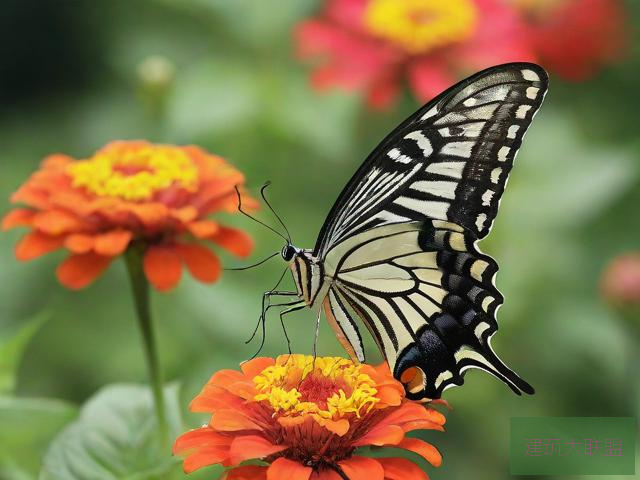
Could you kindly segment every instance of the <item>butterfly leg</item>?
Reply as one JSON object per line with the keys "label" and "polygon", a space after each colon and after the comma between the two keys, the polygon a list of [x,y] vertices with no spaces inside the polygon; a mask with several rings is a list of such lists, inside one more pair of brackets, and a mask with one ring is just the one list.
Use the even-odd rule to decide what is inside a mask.
{"label": "butterfly leg", "polygon": [[261,314],[259,318],[255,328],[251,335],[245,342],[246,345],[251,342],[255,336],[262,322],[263,325],[266,312],[270,304],[270,300],[272,296],[287,296],[298,295],[294,292],[286,291],[279,291],[271,290],[263,293],[262,298]]}
{"label": "butterfly leg", "polygon": [[[304,301],[297,301],[299,302],[294,302],[286,305],[291,305],[290,307],[280,312],[279,316],[281,325],[287,342],[288,352],[290,356],[292,352],[290,339],[286,330],[283,317],[288,314],[302,309],[307,306]],[[285,304],[280,305],[284,306]]]}
{"label": "butterfly leg", "polygon": [[278,296],[289,296],[296,295],[295,292],[285,291],[272,291],[264,292],[262,299],[262,312],[257,325],[249,339],[244,343],[249,343],[254,338],[258,328],[261,324],[262,330],[261,342],[257,351],[251,358],[256,358],[264,346],[266,335],[266,317],[268,310],[270,307],[295,305],[300,303],[300,299],[294,302],[288,302],[280,304],[270,304],[271,297]]}
{"label": "butterfly leg", "polygon": [[283,316],[287,314],[301,309],[307,306],[305,302],[301,300],[297,300],[290,302],[279,303],[273,304],[268,304],[264,311],[265,324],[266,323],[266,319],[269,309],[277,307],[290,307],[280,312],[280,321],[289,349],[289,354],[291,354],[290,344],[290,340],[283,320]]}

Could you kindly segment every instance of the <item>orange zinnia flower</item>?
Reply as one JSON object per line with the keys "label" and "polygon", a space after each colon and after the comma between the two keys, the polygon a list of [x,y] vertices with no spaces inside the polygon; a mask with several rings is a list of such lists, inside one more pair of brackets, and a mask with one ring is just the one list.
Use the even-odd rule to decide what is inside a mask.
{"label": "orange zinnia flower", "polygon": [[[241,365],[242,371],[228,370],[217,372],[191,404],[191,411],[212,413],[209,424],[181,435],[174,444],[174,453],[184,456],[184,469],[187,473],[208,465],[217,464],[234,467],[226,472],[226,480],[257,479],[325,480],[356,479],[380,480],[427,479],[427,475],[413,462],[400,458],[370,458],[358,455],[358,446],[387,446],[416,452],[435,466],[441,465],[441,455],[434,446],[420,439],[404,437],[407,432],[418,429],[444,430],[445,416],[431,408],[406,400],[402,384],[394,379],[386,364],[376,367],[336,357],[316,357],[301,355],[284,355],[277,358],[257,358]],[[260,459],[269,465],[239,465],[245,460]]]}
{"label": "orange zinnia flower", "polygon": [[44,160],[41,167],[11,197],[12,202],[24,204],[27,208],[15,208],[5,216],[2,223],[4,229],[25,225],[31,229],[16,246],[16,255],[19,260],[29,260],[63,247],[72,254],[57,267],[57,278],[68,288],[77,289],[87,286],[107,268],[111,261],[134,244],[144,251],[144,271],[151,284],[161,291],[173,288],[179,281],[183,263],[193,276],[203,282],[214,282],[220,276],[220,259],[202,242],[211,241],[239,256],[247,256],[253,246],[250,237],[240,230],[222,226],[206,217],[215,211],[236,211],[237,199],[234,187],[244,182],[244,176],[221,158],[194,146],[183,147],[152,144],[145,141],[120,141],[108,144],[88,159],[77,160],[61,154],[51,155]]}

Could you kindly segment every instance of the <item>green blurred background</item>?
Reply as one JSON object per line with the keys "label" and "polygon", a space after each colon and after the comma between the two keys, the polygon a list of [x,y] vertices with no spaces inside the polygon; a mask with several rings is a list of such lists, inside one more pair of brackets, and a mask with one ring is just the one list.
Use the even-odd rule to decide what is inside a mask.
{"label": "green blurred background", "polygon": [[[391,111],[371,113],[357,94],[333,93],[319,95],[308,87],[305,68],[292,57],[291,26],[318,8],[314,0],[242,1],[171,0],[107,1],[3,0],[0,18],[0,198],[6,199],[0,213],[9,210],[8,198],[47,154],[59,151],[81,159],[111,140],[142,138],[158,142],[199,145],[224,157],[245,172],[252,191],[271,179],[270,196],[299,246],[312,247],[324,217],[346,181],[379,139],[419,105],[408,95]],[[501,328],[493,343],[498,353],[537,390],[534,397],[517,397],[490,376],[471,370],[462,388],[448,390],[445,397],[453,406],[446,433],[424,434],[443,451],[444,466],[427,470],[433,479],[508,479],[510,416],[638,416],[638,405],[632,400],[637,389],[637,341],[628,322],[602,302],[597,286],[604,266],[617,254],[640,247],[640,138],[638,134],[640,55],[633,41],[625,59],[586,83],[569,85],[552,77],[550,93],[521,150],[491,236],[481,246],[502,265],[496,283],[507,299],[498,316]],[[62,251],[22,265],[13,258],[13,247],[23,232],[16,230],[0,235],[0,345],[12,341],[14,351],[25,344],[20,359],[5,358],[0,364],[16,366],[15,395],[28,400],[0,400],[0,474],[12,479],[33,478],[46,443],[75,413],[75,409],[106,383],[145,381],[146,373],[123,262],[119,260],[90,288],[74,294],[55,281],[54,269],[63,256]],[[253,354],[258,344],[244,345],[259,315],[261,293],[272,287],[285,266],[276,259],[257,270],[224,273],[222,281],[209,287],[185,277],[175,292],[152,295],[165,377],[180,381],[182,410],[214,370],[233,367]],[[288,316],[287,327],[295,352],[311,353],[315,318],[309,310]],[[226,221],[249,230],[257,242],[256,260],[282,248],[279,238],[243,218],[233,216]],[[278,355],[287,349],[276,315],[270,318],[264,355]],[[321,355],[344,354],[327,325],[322,323],[319,347]],[[629,2],[631,25],[640,20],[638,4]],[[193,478],[216,478],[218,469],[207,468]],[[204,417],[187,417],[188,426],[198,426]],[[246,264],[224,256],[226,266]],[[380,358],[370,344],[370,361]],[[178,466],[170,478],[183,478]]]}

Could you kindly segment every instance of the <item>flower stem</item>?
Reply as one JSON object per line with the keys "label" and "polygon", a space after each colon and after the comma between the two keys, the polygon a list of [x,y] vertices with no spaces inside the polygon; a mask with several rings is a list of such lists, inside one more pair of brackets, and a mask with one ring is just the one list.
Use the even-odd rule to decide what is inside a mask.
{"label": "flower stem", "polygon": [[138,322],[142,336],[149,378],[153,395],[158,425],[159,435],[163,445],[168,441],[168,433],[164,403],[162,374],[159,361],[149,302],[149,284],[143,270],[142,260],[144,251],[141,245],[131,245],[126,252],[125,258],[129,275]]}

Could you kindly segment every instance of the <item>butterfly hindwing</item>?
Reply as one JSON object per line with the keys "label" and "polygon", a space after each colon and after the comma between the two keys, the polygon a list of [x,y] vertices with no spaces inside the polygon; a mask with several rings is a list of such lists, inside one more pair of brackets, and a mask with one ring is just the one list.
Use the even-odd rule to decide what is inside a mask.
{"label": "butterfly hindwing", "polygon": [[336,246],[327,254],[327,266],[334,280],[327,302],[334,314],[329,317],[344,345],[345,332],[351,332],[353,348],[346,347],[353,357],[353,349],[362,352],[362,340],[348,307],[361,318],[385,355],[390,366],[399,379],[408,368],[417,367],[424,373],[415,397],[438,398],[444,389],[453,384],[461,384],[464,368],[481,368],[503,380],[515,390],[530,391],[530,387],[500,361],[490,347],[489,339],[497,330],[495,312],[504,299],[492,282],[498,267],[495,261],[477,250],[472,239],[464,236],[460,227],[447,222],[432,221],[427,223],[415,222],[380,226],[361,233]]}
{"label": "butterfly hindwing", "polygon": [[354,358],[363,359],[362,342],[352,312],[362,319],[383,352],[396,376],[404,382],[412,398],[438,398],[446,387],[461,384],[464,371],[469,368],[481,368],[501,379],[515,391],[533,392],[532,388],[501,362],[490,347],[490,339],[497,329],[495,314],[504,299],[493,284],[498,267],[494,260],[477,249],[476,242],[487,235],[494,219],[515,156],[533,116],[540,107],[547,88],[547,74],[537,65],[518,63],[499,66],[483,71],[452,87],[407,119],[378,146],[346,186],[324,224],[313,253],[333,279],[325,308],[342,342]]}

